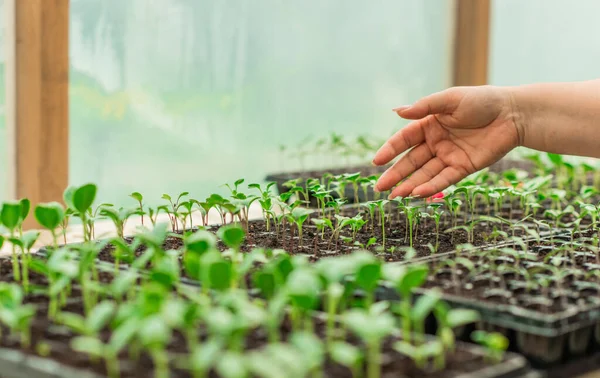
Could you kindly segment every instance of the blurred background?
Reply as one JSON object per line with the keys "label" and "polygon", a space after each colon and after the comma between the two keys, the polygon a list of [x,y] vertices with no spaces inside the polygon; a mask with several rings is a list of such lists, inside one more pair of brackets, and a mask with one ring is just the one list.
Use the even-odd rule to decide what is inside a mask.
{"label": "blurred background", "polygon": [[[366,135],[380,141],[405,124],[390,109],[453,85],[453,39],[455,15],[452,0],[382,0],[374,2],[322,1],[239,0],[223,2],[204,0],[70,0],[70,132],[69,183],[94,182],[100,186],[99,200],[119,205],[131,202],[127,194],[140,190],[151,204],[159,202],[162,193],[175,194],[185,190],[199,198],[223,190],[222,185],[243,177],[248,181],[262,181],[268,173],[323,166],[322,155],[303,160],[289,157],[289,151],[335,133],[351,139]],[[497,85],[515,85],[541,81],[583,80],[600,77],[600,25],[597,21],[600,2],[593,0],[529,0],[491,0],[490,11],[487,83]],[[0,17],[0,144],[6,146],[5,105],[5,19]],[[6,172],[6,153],[0,154],[0,172]],[[5,198],[7,184],[0,185],[0,200]],[[5,0],[0,0],[0,14],[4,14]]]}

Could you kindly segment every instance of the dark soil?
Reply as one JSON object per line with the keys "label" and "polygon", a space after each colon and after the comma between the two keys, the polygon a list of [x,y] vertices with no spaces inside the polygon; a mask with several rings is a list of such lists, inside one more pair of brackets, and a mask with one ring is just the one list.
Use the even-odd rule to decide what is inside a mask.
{"label": "dark soil", "polygon": [[[328,229],[323,233],[307,219],[302,228],[302,238],[299,239],[297,226],[286,222],[277,233],[275,225],[272,221],[267,232],[267,224],[264,220],[249,221],[247,237],[240,251],[248,252],[255,248],[283,249],[292,254],[302,254],[307,256],[311,262],[321,258],[349,254],[359,249],[367,249],[386,262],[402,261],[410,244],[405,215],[395,213],[385,221],[385,250],[383,246],[382,230],[377,214],[371,224],[369,213],[363,213],[363,219],[370,219],[357,234],[353,242],[352,231],[348,228],[343,229],[337,241],[333,236],[333,232]],[[413,232],[413,247],[418,258],[434,254],[430,248],[436,246],[436,237],[439,244],[436,254],[455,250],[457,246],[468,242],[466,230],[444,231],[452,227],[452,217],[445,215],[440,223],[439,233],[436,232],[435,222],[431,219],[423,219]],[[502,242],[502,237],[489,238],[493,227],[512,234],[508,226],[501,224],[490,225],[486,222],[480,222],[474,228],[474,238],[471,244],[478,246],[484,245],[488,242]],[[163,245],[164,250],[180,250],[183,246],[181,232],[168,237]],[[114,247],[109,244],[99,253],[99,260],[114,263]],[[341,215],[352,217],[363,210],[355,208],[346,208]],[[140,246],[136,251],[136,257],[142,255],[146,246]],[[222,251],[227,248],[220,240],[217,245]],[[464,216],[459,214],[457,224],[461,224]],[[521,229],[515,229],[515,235],[523,234]],[[219,227],[212,227],[208,229],[216,233]],[[373,237],[376,242],[367,246]],[[130,244],[134,238],[125,238]]]}

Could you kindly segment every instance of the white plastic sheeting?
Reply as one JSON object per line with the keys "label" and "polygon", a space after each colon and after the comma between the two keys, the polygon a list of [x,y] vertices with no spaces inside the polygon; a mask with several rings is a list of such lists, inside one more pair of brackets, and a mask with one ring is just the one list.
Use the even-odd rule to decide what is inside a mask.
{"label": "white plastic sheeting", "polygon": [[[309,136],[320,137],[335,131],[353,137],[362,134],[385,136],[405,124],[391,112],[391,108],[448,86],[451,28],[450,2],[443,0],[412,1],[382,0],[367,2],[341,0],[261,1],[155,0],[71,0],[71,174],[73,183],[92,181],[100,185],[102,199],[118,204],[127,203],[127,194],[136,189],[158,201],[163,191],[171,194],[188,189],[197,198],[221,189],[220,185],[243,177],[250,181],[261,181],[268,172],[300,167],[295,159],[283,161],[278,145],[295,145]],[[307,166],[319,165],[319,160],[308,158]]]}

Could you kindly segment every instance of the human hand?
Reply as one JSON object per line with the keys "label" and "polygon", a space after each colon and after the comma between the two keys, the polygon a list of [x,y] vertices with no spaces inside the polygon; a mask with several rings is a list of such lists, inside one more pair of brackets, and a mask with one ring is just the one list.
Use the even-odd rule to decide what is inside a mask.
{"label": "human hand", "polygon": [[400,117],[414,121],[396,133],[378,150],[373,160],[373,165],[383,165],[388,163],[401,153],[410,150],[381,175],[375,187],[375,191],[387,191],[402,180],[405,180],[392,191],[390,198],[412,196],[427,197],[439,192],[463,179],[467,176],[496,162],[514,148],[522,144],[523,135],[511,94],[507,89],[493,86],[479,86],[477,87],[455,87],[424,97],[412,105],[394,109]]}

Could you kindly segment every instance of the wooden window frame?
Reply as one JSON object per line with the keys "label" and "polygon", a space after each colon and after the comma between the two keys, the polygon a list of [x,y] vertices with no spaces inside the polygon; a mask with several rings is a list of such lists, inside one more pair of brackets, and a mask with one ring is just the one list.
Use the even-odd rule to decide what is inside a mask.
{"label": "wooden window frame", "polygon": [[[8,197],[16,199],[27,197],[35,204],[52,201],[62,202],[62,195],[69,181],[69,0],[5,0],[7,33],[6,96],[6,114],[8,137]],[[487,83],[490,0],[455,0],[452,69],[452,85],[482,85]],[[31,220],[25,227],[35,226]]]}
{"label": "wooden window frame", "polygon": [[[69,79],[69,0],[6,0],[7,19],[6,106],[6,113],[8,140],[8,164],[9,178],[8,197],[13,199],[28,198],[32,201],[32,205],[43,202],[62,201],[62,195],[68,184],[69,159],[69,97],[68,93]],[[30,216],[25,227],[30,228],[36,224]]]}
{"label": "wooden window frame", "polygon": [[489,42],[489,36],[491,13],[491,5],[490,0],[456,0],[455,4],[454,25],[454,32],[453,75],[452,84],[455,86],[470,86],[483,85],[487,84],[488,76]]}

